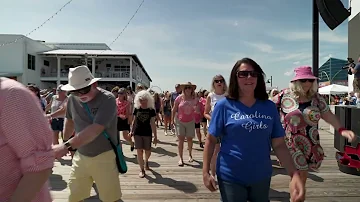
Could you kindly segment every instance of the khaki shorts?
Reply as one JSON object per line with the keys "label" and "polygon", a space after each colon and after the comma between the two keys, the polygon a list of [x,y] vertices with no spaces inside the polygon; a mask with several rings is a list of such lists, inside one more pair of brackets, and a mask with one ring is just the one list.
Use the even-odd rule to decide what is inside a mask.
{"label": "khaki shorts", "polygon": [[360,78],[358,78],[354,77],[353,84],[353,89],[354,93],[360,93]]}
{"label": "khaki shorts", "polygon": [[111,150],[94,157],[88,157],[76,152],[73,158],[72,162],[72,166],[70,174],[68,186],[70,190],[70,194],[68,200],[70,202],[78,202],[90,197],[90,194],[93,183],[95,182],[98,192],[100,200],[104,202],[112,202],[120,200],[122,196],[120,185],[119,174],[116,163],[116,157],[114,152],[115,151]]}
{"label": "khaki shorts", "polygon": [[152,136],[144,136],[134,135],[135,147],[135,149],[140,149],[147,150],[147,151],[151,150]]}
{"label": "khaki shorts", "polygon": [[195,137],[195,123],[194,121],[186,122],[181,122],[179,119],[176,124],[177,131],[177,135],[179,136],[183,136],[193,138]]}

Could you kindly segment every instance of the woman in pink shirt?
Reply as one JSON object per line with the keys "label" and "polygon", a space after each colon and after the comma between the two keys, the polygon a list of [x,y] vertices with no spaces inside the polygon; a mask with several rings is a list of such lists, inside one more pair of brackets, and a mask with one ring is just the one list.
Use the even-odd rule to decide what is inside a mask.
{"label": "woman in pink shirt", "polygon": [[117,112],[118,119],[117,124],[117,128],[119,133],[122,132],[123,138],[131,144],[130,150],[133,151],[134,149],[134,144],[132,140],[132,138],[129,134],[130,128],[129,117],[132,112],[130,110],[131,104],[128,100],[127,97],[127,93],[125,88],[120,88],[118,92],[117,93],[118,97],[116,98]]}
{"label": "woman in pink shirt", "polygon": [[5,202],[20,202],[24,201],[39,202],[52,202],[47,181],[48,181],[55,158],[52,148],[53,135],[43,111],[40,106],[38,98],[21,84],[13,80],[4,78],[0,78],[0,145],[0,161],[1,165],[0,180],[0,201]]}
{"label": "woman in pink shirt", "polygon": [[[192,153],[193,139],[195,136],[195,126],[194,113],[200,113],[199,104],[199,100],[194,98],[196,86],[190,82],[187,83],[179,85],[182,90],[182,94],[175,99],[174,106],[172,110],[172,119],[176,126],[178,133],[177,132],[178,138],[178,154],[180,158],[178,165],[180,166],[184,166],[183,155],[183,147],[185,139],[186,138],[188,144],[189,158],[189,162],[193,162]],[[175,117],[177,111],[177,117]]]}
{"label": "woman in pink shirt", "polygon": [[[200,130],[201,122],[203,118],[204,109],[204,105],[202,104],[201,99],[202,98],[201,96],[197,104],[200,111],[200,113],[198,113],[195,111],[194,115],[195,125],[195,129],[196,135],[198,139],[199,143],[199,146],[202,148],[204,148],[202,140],[202,135]],[[196,97],[195,99],[197,99]]]}

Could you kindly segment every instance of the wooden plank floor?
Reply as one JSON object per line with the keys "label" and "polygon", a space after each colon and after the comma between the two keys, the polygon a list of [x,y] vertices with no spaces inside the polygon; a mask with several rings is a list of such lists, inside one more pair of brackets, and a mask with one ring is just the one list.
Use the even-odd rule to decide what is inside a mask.
{"label": "wooden plank floor", "polygon": [[[178,158],[176,142],[174,136],[165,136],[162,130],[158,130],[158,136],[161,141],[153,151],[150,161],[150,165],[153,171],[147,171],[147,177],[142,179],[138,177],[139,170],[134,153],[130,152],[128,145],[123,145],[126,158],[127,156],[129,170],[127,174],[120,176],[123,195],[123,201],[128,202],[142,201],[153,202],[196,202],[219,202],[219,192],[211,193],[205,188],[202,181],[202,150],[197,143],[194,146],[195,150],[193,156],[195,161],[183,167],[177,167]],[[333,145],[333,135],[326,131],[326,125],[323,125],[324,130],[320,130],[321,141],[327,156],[323,163],[319,173],[310,173],[307,185],[307,201],[324,202],[337,201],[341,202],[360,201],[360,177],[348,175],[340,172],[337,167]],[[70,168],[70,160],[67,156],[62,162],[56,162],[54,168],[54,172],[50,179],[51,191],[55,202],[65,202],[69,193],[67,186]],[[288,186],[289,179],[284,170],[274,165],[274,169],[271,187],[270,197],[271,201],[289,201]],[[93,188],[91,198],[85,201],[99,201]],[[187,159],[187,153],[185,150],[183,158]],[[276,157],[272,157],[275,163]]]}

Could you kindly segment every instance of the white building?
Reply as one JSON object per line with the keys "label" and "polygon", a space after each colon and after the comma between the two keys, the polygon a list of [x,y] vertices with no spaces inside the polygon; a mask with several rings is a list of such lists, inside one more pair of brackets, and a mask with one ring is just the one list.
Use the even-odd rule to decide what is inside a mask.
{"label": "white building", "polygon": [[[47,43],[43,41],[38,41],[19,35],[0,35],[0,76],[12,78],[17,80],[25,85],[31,84],[35,84],[41,88],[47,88],[54,87],[62,83],[67,83],[69,68],[75,67],[79,65],[87,65],[96,78],[101,78],[99,85],[108,89],[114,86],[119,86],[124,87],[130,85],[134,88],[137,83],[141,83],[147,87],[150,87],[151,79],[136,54],[125,53],[113,51],[105,44],[101,43]],[[1,44],[10,42],[19,39],[16,43],[13,43],[3,46]]]}
{"label": "white building", "polygon": [[[354,1],[349,0],[349,4],[351,7],[351,16],[349,17],[348,28],[348,57],[353,58],[356,63],[360,55],[360,0]],[[348,79],[348,85],[350,90],[353,90],[353,82],[354,76],[349,74]]]}

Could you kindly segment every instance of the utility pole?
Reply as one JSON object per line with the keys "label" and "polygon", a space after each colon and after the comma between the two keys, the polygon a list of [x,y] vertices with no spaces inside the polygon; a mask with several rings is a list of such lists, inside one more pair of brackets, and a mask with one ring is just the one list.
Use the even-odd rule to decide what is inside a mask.
{"label": "utility pole", "polygon": [[316,0],[313,0],[313,14],[312,37],[312,62],[313,72],[314,76],[318,77],[319,75],[319,15]]}
{"label": "utility pole", "polygon": [[270,76],[270,80],[269,78],[266,83],[270,83],[271,87],[273,86],[273,80],[272,76]]}

